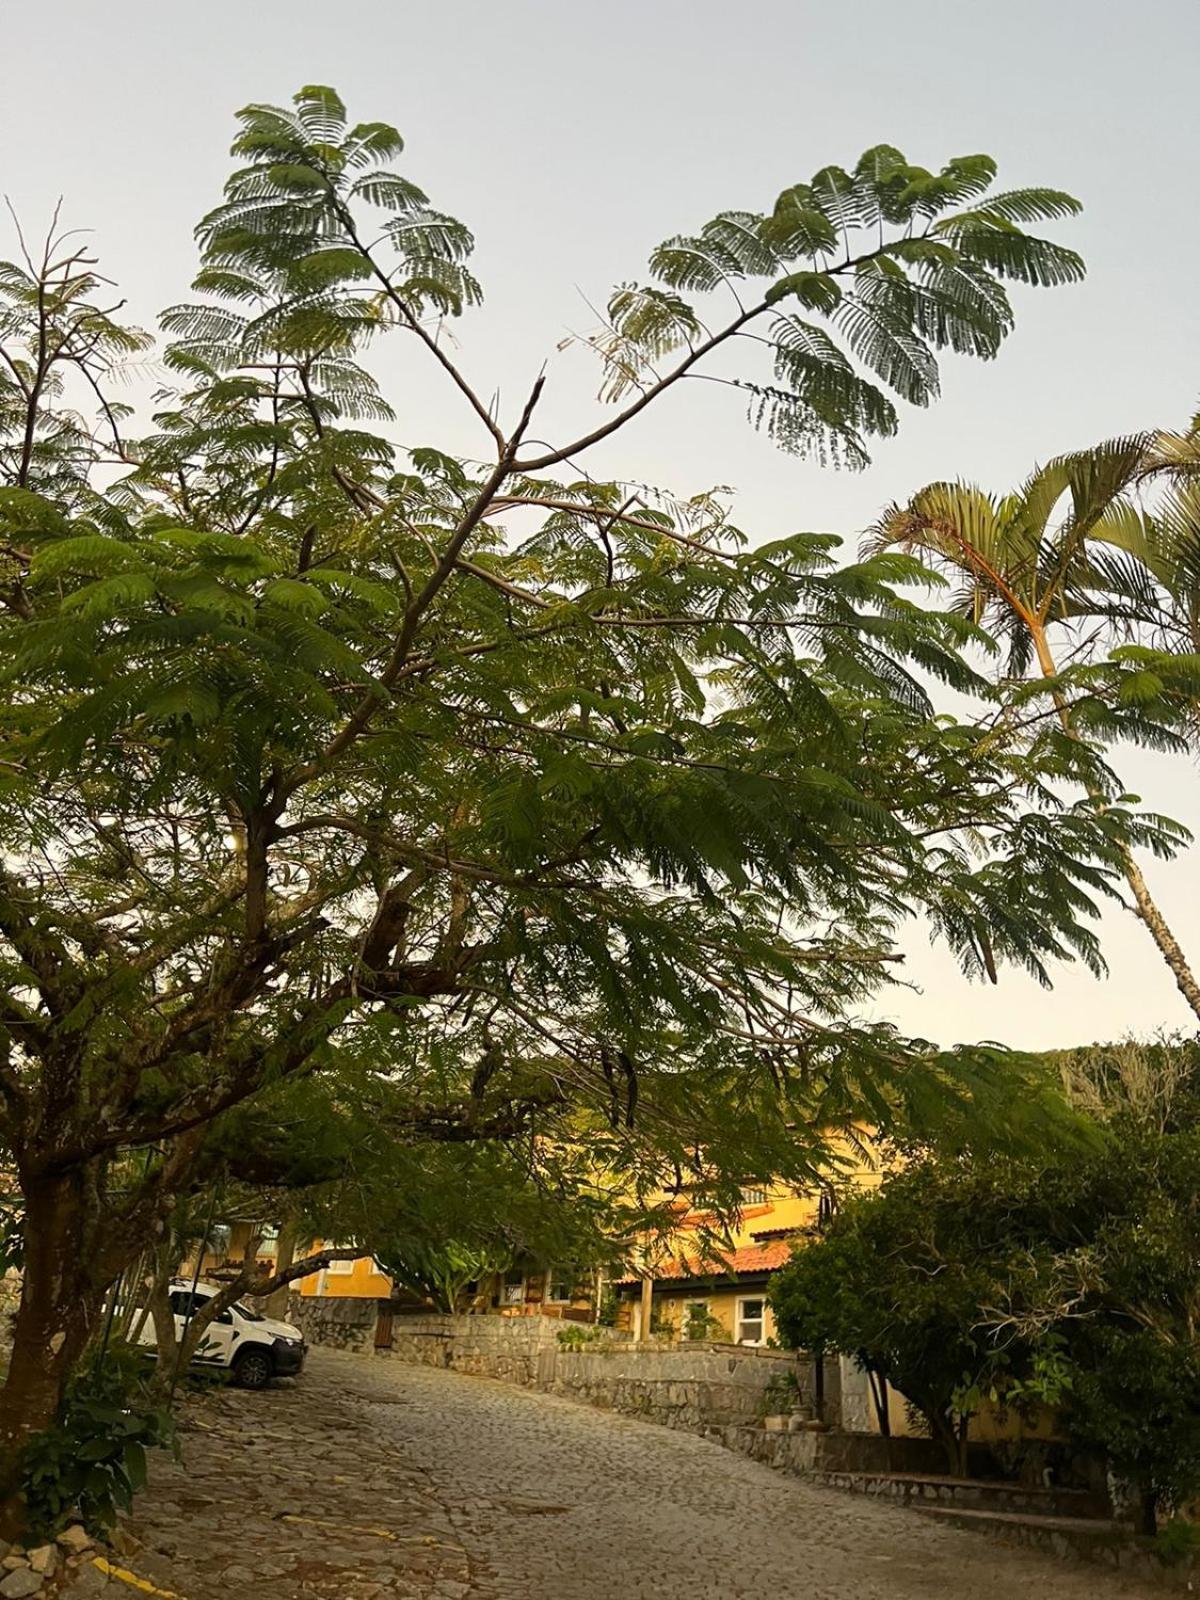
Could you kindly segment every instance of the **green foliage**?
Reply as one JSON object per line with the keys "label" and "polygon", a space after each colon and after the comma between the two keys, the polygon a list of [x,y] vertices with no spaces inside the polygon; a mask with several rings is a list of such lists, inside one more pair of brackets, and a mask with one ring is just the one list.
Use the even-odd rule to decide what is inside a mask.
{"label": "green foliage", "polygon": [[[787,1345],[817,1353],[838,1352],[853,1356],[862,1368],[887,1381],[915,1407],[947,1451],[951,1471],[963,1470],[962,1444],[969,1419],[985,1398],[998,1398],[1022,1369],[1024,1350],[997,1341],[982,1313],[995,1299],[1008,1266],[1015,1270],[1038,1227],[1033,1216],[1023,1217],[1013,1196],[1013,1171],[993,1158],[986,1172],[973,1172],[964,1160],[922,1161],[888,1177],[879,1193],[853,1198],[840,1207],[824,1237],[799,1246],[792,1261],[773,1279],[769,1294],[780,1339]],[[1035,1213],[1041,1202],[1035,1186],[1025,1174],[1016,1174],[1025,1207]],[[1008,1216],[991,1201],[1000,1193],[1012,1202]]]}
{"label": "green foliage", "polygon": [[602,1292],[597,1315],[597,1325],[603,1328],[609,1329],[617,1327],[619,1315],[620,1303],[615,1289],[610,1283],[606,1282]]}
{"label": "green foliage", "polygon": [[1168,1566],[1178,1565],[1186,1561],[1194,1561],[1200,1552],[1200,1525],[1183,1517],[1173,1517],[1158,1529],[1155,1541],[1155,1554]]}
{"label": "green foliage", "polygon": [[[989,621],[1008,644],[1007,673],[1020,681],[1036,662],[1037,686],[1010,682],[1006,691],[1014,715],[1027,715],[1035,703],[1056,717],[1064,735],[1100,748],[1122,739],[1180,752],[1195,729],[1200,676],[1197,672],[1194,594],[1189,600],[1188,556],[1200,524],[1187,510],[1198,479],[1196,441],[1176,440],[1156,447],[1147,435],[1134,435],[1049,461],[1016,492],[999,498],[967,484],[934,483],[884,513],[865,548],[877,552],[898,546],[922,551],[934,567],[962,579],[956,607],[976,622]],[[1200,983],[1152,896],[1131,851],[1126,850],[1125,873],[1139,914],[1192,1010],[1200,1017]],[[1178,475],[1168,538],[1142,510],[1138,497],[1145,479],[1163,471]],[[1188,651],[1181,659],[1134,643],[1101,660],[1101,648],[1136,630],[1140,624]],[[1051,629],[1068,627],[1085,617],[1106,620],[1085,639],[1068,638],[1075,664],[1061,672],[1051,640]],[[1111,774],[1096,772],[1086,779],[1092,797],[1120,791]]]}
{"label": "green foliage", "polygon": [[770,1289],[778,1328],[788,1344],[846,1352],[886,1379],[921,1410],[954,1459],[967,1418],[985,1401],[1001,1407],[1051,1406],[1074,1443],[1102,1459],[1150,1505],[1180,1506],[1200,1489],[1200,1368],[1193,1334],[1200,1300],[1200,1130],[1182,1097],[1164,1132],[1160,1100],[1147,1101],[1143,1120],[1132,1117],[1122,1082],[1105,1136],[1046,1160],[996,1158],[995,1153],[926,1153],[886,1179],[879,1193],[847,1202],[823,1238],[801,1248]]}
{"label": "green foliage", "polygon": [[102,1533],[113,1525],[118,1511],[130,1509],[134,1495],[146,1485],[147,1449],[175,1447],[174,1425],[169,1414],[152,1402],[147,1385],[144,1354],[132,1347],[110,1346],[101,1361],[82,1372],[70,1386],[60,1421],[33,1440],[24,1457],[22,1493],[32,1531],[49,1538],[75,1515],[91,1532]]}
{"label": "green foliage", "polygon": [[[886,146],[787,190],[769,215],[734,209],[655,253],[652,286],[624,285],[601,340],[609,389],[632,397],[576,441],[536,447],[542,382],[509,417],[479,395],[437,324],[478,304],[471,234],[401,171],[401,136],[384,122],[353,123],[333,89],[309,85],[287,106],[244,109],[223,200],[201,221],[194,293],[163,315],[165,383],[149,420],[129,417],[110,390],[145,338],[116,324],[91,266],[52,238],[44,258],[0,273],[0,1030],[11,1064],[0,1128],[17,1170],[58,1174],[60,1206],[88,1263],[64,1316],[99,1300],[174,1205],[217,1168],[236,1182],[316,1183],[332,1237],[354,1237],[441,1292],[470,1265],[552,1234],[557,1261],[592,1216],[580,1202],[603,1172],[639,1206],[653,1190],[682,1181],[726,1208],[747,1178],[810,1182],[830,1164],[830,1129],[930,1130],[972,1112],[998,1126],[1023,1098],[1037,1124],[1025,1063],[994,1046],[945,1051],[859,1020],[894,969],[900,928],[921,914],[973,975],[1015,961],[1045,981],[1059,958],[1102,966],[1093,923],[1132,843],[1171,850],[1178,835],[1113,794],[1094,751],[1043,722],[1003,717],[961,652],[989,641],[968,622],[918,605],[919,563],[894,550],[838,568],[833,539],[804,531],[752,542],[712,492],[681,498],[592,473],[590,453],[714,353],[768,349],[766,373],[735,374],[780,442],[855,462],[897,423],[893,397],[930,401],[942,348],[991,356],[1012,322],[1005,282],[1049,283],[1078,275],[1076,258],[1022,229],[1074,206],[1051,190],[988,198],[995,165],[970,157],[926,173]],[[462,460],[402,431],[375,358],[388,338],[456,392],[482,444]],[[472,1167],[463,1185],[497,1232],[473,1236],[430,1149],[501,1146],[526,1176]],[[936,715],[930,684],[985,699],[968,720]],[[586,1156],[534,1202],[550,1147]],[[755,285],[725,313],[693,297]],[[386,1204],[381,1145],[393,1152],[395,1205]],[[1102,799],[1066,802],[1083,778]]]}
{"label": "green foliage", "polygon": [[671,237],[651,255],[650,270],[664,287],[622,284],[609,303],[607,327],[593,339],[607,364],[606,395],[613,399],[656,382],[655,363],[686,350],[684,366],[713,339],[690,296],[728,295],[739,308],[738,326],[791,300],[824,318],[820,325],[786,310],[773,317],[760,337],[772,368],[769,380],[736,378],[750,396],[750,417],[785,449],[854,466],[865,465],[869,440],[896,432],[898,418],[891,396],[925,406],[939,394],[938,351],[946,350],[993,358],[1013,324],[1005,279],[1049,287],[1082,278],[1083,265],[1074,251],[1026,233],[1020,224],[1062,218],[1080,210],[1072,197],[1044,188],[987,195],[997,170],[989,156],[957,157],[936,174],[910,163],[893,147],[881,145],[865,152],[851,172],[831,166],[780,193],[771,212],[725,211],[695,234]]}
{"label": "green foliage", "polygon": [[1071,1434],[1082,1444],[1105,1454],[1118,1475],[1133,1482],[1145,1498],[1172,1509],[1187,1503],[1200,1489],[1200,1364],[1193,1334],[1200,1301],[1200,1126],[1195,1122],[1165,1134],[1125,1118],[1115,1123],[1115,1140],[1086,1178],[1081,1199],[1094,1212],[1090,1229],[1067,1249],[1061,1243],[1050,1267],[1023,1288],[1026,1324],[1055,1317],[1074,1368],[1066,1415]]}
{"label": "green foliage", "polygon": [[335,1179],[312,1190],[304,1199],[304,1221],[315,1237],[358,1240],[400,1287],[427,1297],[442,1311],[466,1310],[469,1287],[518,1265],[534,1270],[570,1265],[581,1273],[618,1262],[639,1214],[611,1193],[582,1150],[558,1141],[532,1152],[498,1144],[428,1146],[407,1152],[391,1146],[386,1130],[375,1138],[368,1129]]}
{"label": "green foliage", "polygon": [[772,1376],[765,1387],[758,1408],[760,1415],[774,1415],[790,1413],[801,1405],[804,1397],[798,1374],[791,1369]]}
{"label": "green foliage", "polygon": [[686,1341],[698,1342],[719,1341],[728,1338],[728,1333],[721,1321],[702,1303],[688,1303],[684,1309],[684,1315],[681,1330],[681,1338]]}
{"label": "green foliage", "polygon": [[596,1342],[603,1336],[598,1327],[572,1322],[559,1329],[556,1334],[557,1343],[563,1349],[579,1351]]}

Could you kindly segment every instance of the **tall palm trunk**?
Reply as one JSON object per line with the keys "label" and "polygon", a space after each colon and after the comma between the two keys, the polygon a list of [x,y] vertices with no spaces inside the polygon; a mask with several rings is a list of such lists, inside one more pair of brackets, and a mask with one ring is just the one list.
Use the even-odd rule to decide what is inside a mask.
{"label": "tall palm trunk", "polygon": [[[1178,941],[1152,896],[1130,847],[1124,844],[1121,849],[1124,874],[1133,896],[1136,914],[1147,929],[1175,980],[1177,987],[1196,1017],[1200,1020],[1200,986]],[[1030,631],[1041,671],[1047,679],[1057,676],[1057,668],[1044,633],[1039,626],[1030,623]],[[1070,736],[1075,737],[1068,701],[1056,693],[1054,699],[1060,722]]]}

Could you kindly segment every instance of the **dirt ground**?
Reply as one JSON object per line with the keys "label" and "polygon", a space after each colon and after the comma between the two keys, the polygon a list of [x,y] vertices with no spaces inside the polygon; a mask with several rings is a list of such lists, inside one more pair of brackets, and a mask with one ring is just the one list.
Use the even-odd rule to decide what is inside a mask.
{"label": "dirt ground", "polygon": [[[186,1600],[380,1600],[384,1597],[490,1600],[535,1595],[557,1600],[688,1600],[698,1596],[759,1600],[1099,1600],[1162,1594],[1160,1589],[947,1527],[902,1508],[808,1486],[693,1436],[497,1383],[389,1361],[316,1350],[301,1380],[254,1394],[229,1389],[188,1405],[182,1436],[183,1462],[157,1461],[131,1527],[145,1545],[123,1562],[142,1582]],[[112,1600],[137,1592],[90,1569],[70,1593],[104,1593]]]}

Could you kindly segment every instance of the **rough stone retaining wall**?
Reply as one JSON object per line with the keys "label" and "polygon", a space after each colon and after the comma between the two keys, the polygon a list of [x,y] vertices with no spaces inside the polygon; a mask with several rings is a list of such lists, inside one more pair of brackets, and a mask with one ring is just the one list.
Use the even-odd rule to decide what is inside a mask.
{"label": "rough stone retaining wall", "polygon": [[[811,1406],[812,1366],[787,1353],[723,1344],[709,1345],[616,1348],[606,1351],[557,1351],[551,1375],[539,1385],[601,1407],[631,1413],[662,1424],[699,1432],[758,1424],[768,1410],[779,1411],[782,1401],[767,1394],[769,1386],[794,1372],[800,1382],[800,1399]],[[836,1370],[826,1392],[826,1414],[836,1416]]]}
{"label": "rough stone retaining wall", "polygon": [[379,1353],[409,1363],[445,1367],[473,1376],[489,1377],[525,1386],[550,1387],[544,1379],[561,1353],[557,1335],[567,1324],[558,1319],[544,1316],[515,1317],[436,1314],[424,1316],[398,1315],[393,1320],[390,1348]]}
{"label": "rough stone retaining wall", "polygon": [[[787,1353],[731,1345],[635,1346],[619,1335],[606,1336],[602,1344],[578,1349],[563,1347],[558,1336],[565,1325],[558,1319],[541,1316],[513,1318],[483,1315],[395,1316],[389,1349],[378,1353],[406,1362],[436,1366],[553,1392],[660,1423],[699,1432],[756,1423],[771,1405],[767,1386],[791,1372],[799,1376],[802,1400],[811,1396],[812,1367]],[[832,1363],[827,1372],[826,1415],[837,1416],[838,1374]]]}
{"label": "rough stone retaining wall", "polygon": [[301,1329],[308,1343],[365,1352],[373,1348],[377,1318],[377,1302],[373,1299],[307,1296],[294,1293],[289,1297],[286,1318]]}

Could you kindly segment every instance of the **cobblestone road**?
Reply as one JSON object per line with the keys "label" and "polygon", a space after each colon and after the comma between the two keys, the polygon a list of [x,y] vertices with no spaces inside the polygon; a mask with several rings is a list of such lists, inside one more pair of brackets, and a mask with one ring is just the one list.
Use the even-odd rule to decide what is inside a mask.
{"label": "cobblestone road", "polygon": [[317,1350],[302,1380],[258,1395],[225,1391],[192,1408],[183,1438],[183,1464],[157,1463],[133,1527],[147,1546],[126,1563],[143,1578],[185,1600],[300,1600],[386,1600],[403,1596],[439,1600],[498,1600],[537,1595],[548,1600],[752,1600],[1086,1600],[1156,1595],[1156,1589],[932,1523],[914,1512],[808,1486],[689,1435],[483,1380]]}

